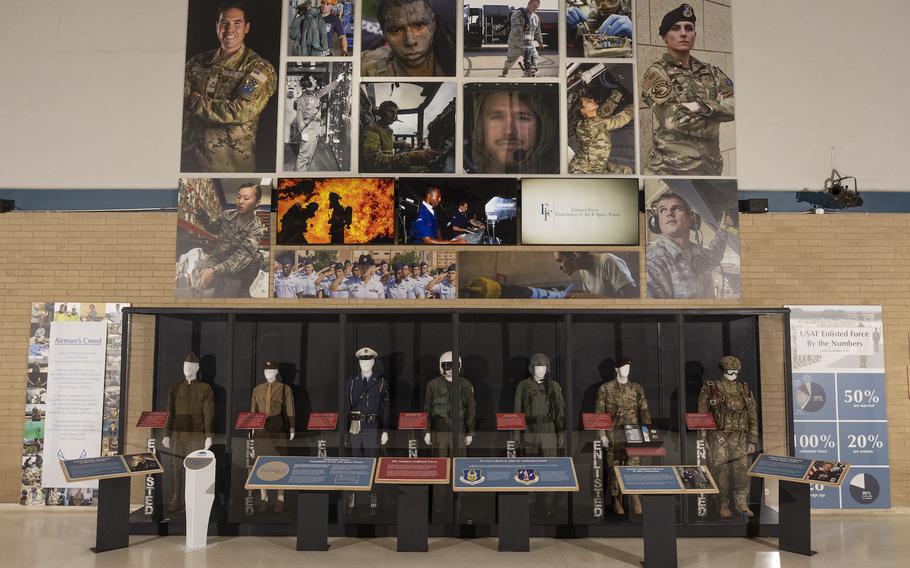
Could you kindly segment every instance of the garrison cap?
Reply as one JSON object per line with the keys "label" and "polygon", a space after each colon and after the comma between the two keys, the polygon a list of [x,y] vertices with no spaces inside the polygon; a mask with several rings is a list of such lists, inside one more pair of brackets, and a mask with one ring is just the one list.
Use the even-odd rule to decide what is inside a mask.
{"label": "garrison cap", "polygon": [[694,11],[690,5],[686,3],[684,3],[677,8],[669,12],[663,17],[659,30],[659,34],[662,38],[669,31],[672,26],[678,22],[683,21],[694,23],[696,22],[696,17]]}
{"label": "garrison cap", "polygon": [[199,359],[197,355],[193,352],[190,352],[186,357],[184,362],[191,363],[199,363]]}

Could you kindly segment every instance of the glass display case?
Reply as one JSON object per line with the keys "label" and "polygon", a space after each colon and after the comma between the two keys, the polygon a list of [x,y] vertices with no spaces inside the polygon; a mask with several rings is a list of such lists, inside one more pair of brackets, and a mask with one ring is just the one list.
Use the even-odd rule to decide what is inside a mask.
{"label": "glass display case", "polygon": [[[173,498],[180,477],[173,473],[174,450],[162,446],[163,430],[141,430],[131,425],[143,410],[167,410],[170,387],[183,379],[183,360],[190,351],[200,356],[198,380],[211,386],[214,401],[213,446],[219,465],[213,521],[219,534],[294,534],[297,498],[274,491],[246,491],[243,486],[256,455],[499,456],[571,456],[580,485],[578,493],[531,494],[532,534],[576,536],[632,536],[642,532],[639,499],[621,495],[613,480],[612,465],[706,464],[719,474],[715,434],[686,428],[686,414],[699,411],[699,393],[724,378],[719,359],[732,354],[739,360],[739,392],[752,394],[756,441],[748,450],[787,453],[792,429],[790,413],[783,410],[788,377],[787,310],[478,310],[462,309],[378,310],[225,310],[132,308],[125,322],[133,330],[125,344],[128,389],[121,427],[127,449],[154,445],[167,471],[142,487],[144,507],[131,514],[133,533],[180,533],[184,518]],[[719,497],[697,495],[677,498],[677,521],[682,535],[776,534],[776,488],[728,469],[728,503],[738,514],[725,516]],[[371,493],[332,493],[330,524],[333,535],[394,535],[398,488],[379,484]],[[495,535],[497,512],[494,494],[454,494],[449,486],[433,486],[430,496],[431,535]],[[278,369],[279,390],[269,387],[275,409],[282,408],[284,429],[277,434],[235,427],[237,414],[254,410],[253,391],[266,392],[266,367]],[[427,429],[397,429],[401,412],[428,412]],[[525,413],[525,431],[498,429],[497,413]],[[322,429],[310,418],[336,415],[335,428]],[[612,416],[612,431],[588,421],[606,412]],[[352,431],[353,411],[362,411],[359,434]],[[747,485],[745,505],[731,496],[742,496]]]}

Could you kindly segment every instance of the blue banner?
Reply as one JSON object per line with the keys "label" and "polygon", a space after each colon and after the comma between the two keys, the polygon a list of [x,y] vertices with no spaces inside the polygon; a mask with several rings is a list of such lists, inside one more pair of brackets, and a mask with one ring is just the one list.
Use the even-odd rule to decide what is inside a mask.
{"label": "blue banner", "polygon": [[370,490],[372,486],[376,458],[348,457],[291,457],[259,456],[256,461],[245,485],[246,489],[267,488],[299,490]]}
{"label": "blue banner", "polygon": [[502,491],[578,491],[578,483],[573,461],[571,457],[547,457],[535,458],[525,457],[509,458],[494,457],[490,458],[453,458],[453,491],[497,492]]}

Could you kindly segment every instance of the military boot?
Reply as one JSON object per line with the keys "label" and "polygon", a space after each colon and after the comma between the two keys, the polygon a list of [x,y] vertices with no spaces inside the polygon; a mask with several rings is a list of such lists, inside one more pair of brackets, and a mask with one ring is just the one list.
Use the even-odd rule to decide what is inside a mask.
{"label": "military boot", "polygon": [[734,506],[737,512],[743,514],[750,518],[754,517],[754,514],[749,507],[747,502],[745,498],[736,498],[734,502]]}
{"label": "military boot", "polygon": [[719,507],[719,514],[720,518],[728,519],[732,517],[732,513],[729,506],[726,502],[722,502]]}
{"label": "military boot", "polygon": [[625,511],[623,507],[622,501],[622,497],[619,495],[615,495],[617,496],[613,496],[613,510],[614,514],[619,515],[625,515]]}
{"label": "military boot", "polygon": [[632,507],[633,514],[638,515],[642,515],[642,509],[641,500],[639,495],[631,495],[630,500]]}

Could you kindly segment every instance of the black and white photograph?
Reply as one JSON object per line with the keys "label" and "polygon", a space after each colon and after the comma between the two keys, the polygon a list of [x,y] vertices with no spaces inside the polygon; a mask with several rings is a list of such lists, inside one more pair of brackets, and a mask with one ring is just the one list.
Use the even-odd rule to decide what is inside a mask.
{"label": "black and white photograph", "polygon": [[458,3],[447,0],[364,0],[362,4],[361,55],[361,77],[451,77],[455,75],[456,41],[456,22]]}
{"label": "black and white photograph", "polygon": [[502,252],[496,251],[459,252],[458,261],[461,270],[459,292],[459,298],[480,299],[562,300],[571,299],[614,298],[636,299],[640,297],[639,284],[639,253],[622,251],[589,251],[568,250],[555,252],[541,251]]}
{"label": "black and white photograph", "polygon": [[634,74],[632,64],[574,63],[567,68],[567,95],[568,169],[570,174],[609,175],[633,175],[636,167],[635,142]]}
{"label": "black and white photograph", "polygon": [[519,181],[511,179],[476,179],[464,180],[444,178],[433,180],[422,178],[399,178],[397,185],[397,207],[396,216],[398,243],[409,245],[517,245]]}
{"label": "black and white photograph", "polygon": [[510,4],[494,0],[464,2],[463,26],[464,30],[464,77],[508,77],[512,78],[557,77],[559,73],[558,62],[558,0],[517,0]]}
{"label": "black and white photograph", "polygon": [[274,270],[274,297],[287,299],[304,298],[396,300],[453,299],[457,298],[457,253],[452,251],[393,249],[359,249],[337,250],[278,248]]}
{"label": "black and white photograph", "polygon": [[288,55],[292,57],[306,57],[351,56],[353,51],[355,2],[340,0],[289,0],[288,25]]}
{"label": "black and white photograph", "polygon": [[557,84],[503,83],[469,83],[464,85],[464,170],[469,173],[490,174],[557,174],[560,170],[560,152],[559,148],[560,130],[558,113],[559,89]]}
{"label": "black and white photograph", "polygon": [[644,184],[646,208],[647,240],[646,264],[647,268],[647,297],[651,299],[732,299],[740,297],[740,246],[737,184],[735,180],[677,179],[646,179]]}
{"label": "black and white photograph", "polygon": [[359,171],[374,173],[453,173],[455,169],[455,133],[456,87],[454,83],[407,83],[365,82],[361,84],[360,107]]}
{"label": "black and white photograph", "polygon": [[284,147],[283,170],[300,172],[321,171],[349,171],[351,167],[351,120],[352,64],[345,62],[316,61],[301,63],[289,63],[287,67],[287,78],[285,90],[283,134]]}
{"label": "black and white photograph", "polygon": [[176,297],[255,298],[268,298],[268,262],[270,235],[271,179],[232,178],[228,179],[194,178],[181,178],[179,182],[175,274]]}
{"label": "black and white photograph", "polygon": [[568,57],[582,58],[631,58],[633,54],[633,0],[565,0],[566,10],[566,49]]}
{"label": "black and white photograph", "polygon": [[281,17],[281,3],[276,1],[225,2],[221,0],[190,0],[188,6],[186,57],[183,92],[183,114],[181,160],[180,172],[245,173],[274,171],[277,127],[277,102]]}

